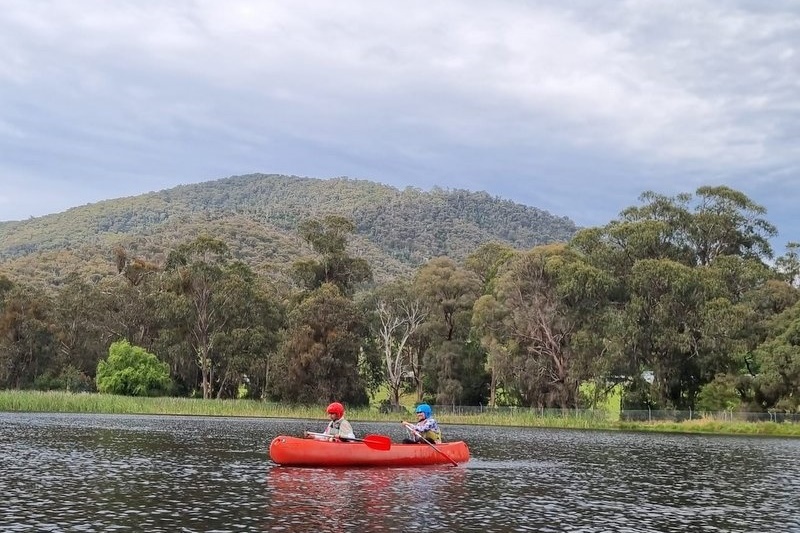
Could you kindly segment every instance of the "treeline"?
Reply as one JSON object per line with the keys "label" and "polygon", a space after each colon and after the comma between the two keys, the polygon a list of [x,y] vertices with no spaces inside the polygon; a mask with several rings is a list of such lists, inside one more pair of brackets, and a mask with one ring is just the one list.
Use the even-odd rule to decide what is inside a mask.
{"label": "treeline", "polygon": [[198,235],[162,252],[163,261],[150,261],[123,247],[113,249],[115,276],[87,279],[73,274],[54,291],[0,277],[0,388],[94,390],[98,364],[109,356],[109,345],[122,339],[169,364],[169,394],[210,398],[249,397],[308,404],[339,400],[355,406],[367,404],[371,392],[388,388],[390,404],[397,404],[401,392],[413,391],[417,398],[440,404],[479,404],[574,408],[597,406],[614,387],[623,389],[623,408],[730,409],[797,411],[800,404],[800,244],[789,243],[786,254],[773,261],[769,241],[776,233],[761,207],[740,192],[724,187],[704,187],[672,198],[645,192],[640,205],[629,208],[604,227],[583,229],[566,242],[518,248],[502,241],[485,241],[461,259],[442,256],[425,261],[409,275],[376,282],[371,261],[352,251],[358,224],[352,217],[329,215],[300,220],[295,229],[312,254],[294,261],[284,274],[256,269],[232,254],[228,243],[217,235]]}

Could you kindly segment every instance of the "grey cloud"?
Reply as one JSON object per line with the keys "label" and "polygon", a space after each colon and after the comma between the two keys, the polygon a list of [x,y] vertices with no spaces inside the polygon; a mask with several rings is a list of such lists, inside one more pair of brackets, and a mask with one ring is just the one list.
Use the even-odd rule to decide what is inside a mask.
{"label": "grey cloud", "polygon": [[[346,175],[403,186],[480,188],[569,216],[582,224],[604,224],[648,188],[668,194],[693,191],[698,184],[725,183],[741,188],[761,204],[776,205],[782,221],[796,221],[778,197],[794,181],[798,164],[798,77],[800,14],[795,2],[700,1],[607,2],[589,1],[544,5],[508,1],[488,2],[234,2],[190,1],[162,3],[86,0],[72,2],[6,1],[0,25],[0,96],[6,104],[0,111],[0,151],[13,154],[0,170],[4,184],[16,176],[45,181],[71,192],[36,204],[41,215],[82,203],[74,184],[86,176],[104,180],[106,198],[135,192],[110,188],[109,177],[124,176],[144,191],[250,171],[275,172],[326,177]],[[16,212],[28,190],[8,187],[0,218],[25,218],[32,207]],[[86,184],[86,202],[98,199]]]}

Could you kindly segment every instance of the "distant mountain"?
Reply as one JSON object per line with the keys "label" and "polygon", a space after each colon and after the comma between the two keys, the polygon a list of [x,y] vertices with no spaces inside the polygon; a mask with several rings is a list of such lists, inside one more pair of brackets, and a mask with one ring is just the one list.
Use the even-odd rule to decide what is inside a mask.
{"label": "distant mountain", "polygon": [[484,242],[500,241],[522,250],[540,244],[569,240],[579,228],[569,219],[481,192],[435,188],[429,192],[410,187],[402,190],[369,181],[340,178],[327,180],[278,175],[251,174],[184,186],[136,196],[104,201],[37,218],[16,222],[0,222],[0,273],[14,278],[51,284],[73,271],[89,276],[113,275],[113,247],[121,245],[133,256],[160,262],[174,246],[206,233],[226,240],[235,255],[259,271],[282,272],[295,260],[311,252],[296,234],[297,224],[306,219],[333,213],[353,219],[358,230],[352,241],[352,253],[369,260],[378,281],[409,273],[430,258],[445,255],[460,261]]}

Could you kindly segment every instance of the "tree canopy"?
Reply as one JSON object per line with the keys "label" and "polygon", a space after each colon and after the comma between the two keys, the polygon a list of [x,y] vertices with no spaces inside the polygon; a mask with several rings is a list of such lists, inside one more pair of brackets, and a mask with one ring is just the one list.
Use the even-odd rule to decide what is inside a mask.
{"label": "tree canopy", "polygon": [[[295,231],[274,241],[247,224],[235,227],[236,241],[229,240],[230,218],[208,216],[220,231],[201,231],[190,216],[179,239],[101,246],[109,275],[64,273],[52,266],[54,284],[0,274],[0,387],[51,388],[142,394],[169,387],[172,394],[220,398],[247,397],[308,404],[342,401],[349,405],[366,405],[380,390],[395,409],[404,393],[421,402],[569,408],[597,406],[611,390],[621,390],[624,408],[782,410],[797,411],[800,394],[800,294],[796,243],[790,243],[785,254],[774,259],[770,243],[777,231],[765,218],[765,210],[742,193],[726,187],[705,187],[670,198],[650,191],[604,226],[585,228],[557,242],[514,243],[493,238],[466,242],[456,233],[436,230],[437,250],[459,250],[459,254],[418,256],[420,234],[409,221],[415,216],[430,221],[421,193],[409,189],[401,194],[342,181],[327,192],[363,191],[371,201],[358,204],[376,220],[406,220],[393,226],[392,242],[419,261],[400,275],[375,277],[374,243],[365,236],[379,233],[389,240],[390,226],[376,227],[334,211],[298,218],[299,210],[278,220]],[[460,208],[480,219],[480,196],[435,190],[444,219]],[[513,226],[518,213],[503,203],[493,204]],[[280,268],[259,251],[269,247],[289,267]],[[286,256],[278,242],[294,244],[295,252]],[[169,383],[149,376],[164,369]],[[93,264],[98,257],[90,253],[80,260]]]}

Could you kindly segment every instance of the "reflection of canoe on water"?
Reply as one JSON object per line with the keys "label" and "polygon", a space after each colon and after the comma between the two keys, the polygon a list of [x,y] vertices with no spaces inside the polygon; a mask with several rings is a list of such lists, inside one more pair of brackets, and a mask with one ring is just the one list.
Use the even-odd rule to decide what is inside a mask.
{"label": "reflection of canoe on water", "polygon": [[467,445],[461,441],[433,445],[419,444],[401,444],[393,443],[383,450],[364,442],[332,442],[286,436],[277,436],[272,441],[269,448],[269,456],[276,464],[296,466],[363,466],[400,467],[460,463],[469,461],[469,451]]}
{"label": "reflection of canoe on water", "polygon": [[[277,465],[267,460],[264,485],[258,489],[265,499],[262,523],[250,530],[293,532],[380,532],[435,531],[436,521],[445,518],[438,513],[457,502],[463,502],[467,469],[445,464],[420,467],[363,467],[301,467]],[[458,528],[444,528],[456,532]],[[458,520],[459,516],[453,515],[452,520]]]}

